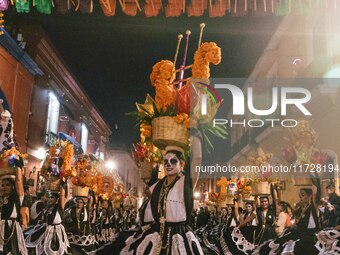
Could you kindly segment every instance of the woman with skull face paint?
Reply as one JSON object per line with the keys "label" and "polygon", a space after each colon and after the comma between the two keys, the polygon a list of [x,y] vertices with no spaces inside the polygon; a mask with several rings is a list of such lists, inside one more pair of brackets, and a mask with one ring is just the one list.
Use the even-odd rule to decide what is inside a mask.
{"label": "woman with skull face paint", "polygon": [[150,188],[151,194],[150,200],[141,215],[143,222],[153,222],[152,224],[143,227],[143,229],[127,239],[125,243],[126,245],[121,252],[121,254],[172,254],[177,252],[179,254],[203,254],[200,244],[188,224],[192,208],[193,199],[191,178],[183,172],[184,162],[181,158],[183,151],[180,147],[168,146],[164,158],[164,167],[166,176],[155,184]]}

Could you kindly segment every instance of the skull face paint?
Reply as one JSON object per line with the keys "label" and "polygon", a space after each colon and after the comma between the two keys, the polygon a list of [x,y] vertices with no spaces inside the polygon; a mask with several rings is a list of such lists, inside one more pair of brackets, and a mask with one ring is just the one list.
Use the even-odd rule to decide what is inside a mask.
{"label": "skull face paint", "polygon": [[179,173],[181,169],[181,163],[179,158],[173,153],[167,153],[164,158],[164,167],[167,174],[168,175],[175,175]]}

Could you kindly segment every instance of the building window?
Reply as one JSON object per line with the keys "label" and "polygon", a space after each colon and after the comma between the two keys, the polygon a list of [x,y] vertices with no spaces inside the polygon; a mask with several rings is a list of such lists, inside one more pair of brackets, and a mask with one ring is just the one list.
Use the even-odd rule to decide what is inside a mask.
{"label": "building window", "polygon": [[88,129],[84,123],[82,123],[81,128],[81,142],[82,148],[85,154],[86,152],[87,154],[87,150],[88,136]]}
{"label": "building window", "polygon": [[60,109],[60,104],[57,98],[54,94],[50,92],[49,95],[48,115],[47,121],[47,125],[46,129],[47,133],[52,132],[55,134],[59,133],[58,132],[59,115]]}

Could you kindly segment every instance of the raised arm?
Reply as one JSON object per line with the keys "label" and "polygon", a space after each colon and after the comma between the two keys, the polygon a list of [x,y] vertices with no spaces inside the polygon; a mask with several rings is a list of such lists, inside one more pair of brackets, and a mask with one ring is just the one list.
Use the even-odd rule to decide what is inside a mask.
{"label": "raised arm", "polygon": [[245,219],[240,222],[239,227],[243,227],[247,225],[249,223],[254,219],[256,218],[256,217],[255,213],[251,213],[251,215]]}
{"label": "raised arm", "polygon": [[64,210],[65,205],[66,203],[65,190],[62,186],[60,189],[60,205],[63,210]]}
{"label": "raised arm", "polygon": [[239,210],[238,201],[235,201],[234,199],[234,213],[237,220],[239,221]]}
{"label": "raised arm", "polygon": [[318,190],[316,186],[312,185],[311,190],[312,188],[312,202],[316,211],[318,211],[318,205],[316,199],[317,194]]}
{"label": "raised arm", "polygon": [[15,186],[17,192],[19,196],[24,196],[24,192],[23,181],[22,169],[19,167],[17,167],[16,175]]}
{"label": "raised arm", "polygon": [[256,208],[260,208],[260,196],[257,195],[256,198],[256,202],[255,206]]}
{"label": "raised arm", "polygon": [[278,217],[280,212],[279,207],[279,201],[280,201],[277,190],[274,187],[273,194],[273,200],[275,201],[273,201],[275,205],[275,211],[276,217]]}

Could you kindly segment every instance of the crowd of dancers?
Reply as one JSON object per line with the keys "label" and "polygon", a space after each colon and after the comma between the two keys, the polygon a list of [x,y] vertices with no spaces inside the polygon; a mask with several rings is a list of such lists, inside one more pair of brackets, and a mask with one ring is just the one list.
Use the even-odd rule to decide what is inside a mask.
{"label": "crowd of dancers", "polygon": [[293,207],[287,203],[279,200],[275,189],[272,196],[258,196],[256,200],[244,202],[235,198],[233,204],[225,208],[216,208],[212,210],[202,207],[197,211],[193,209],[192,181],[187,171],[183,171],[184,167],[181,149],[169,147],[164,157],[166,177],[158,181],[150,187],[140,208],[124,207],[114,208],[109,200],[96,196],[92,193],[85,197],[74,197],[66,201],[66,187],[38,194],[36,201],[31,201],[30,196],[25,194],[21,169],[17,168],[16,178],[3,176],[1,183],[0,218],[0,254],[43,254],[52,255],[75,254],[218,254],[310,254],[340,254],[340,234],[339,230],[340,198],[335,192],[333,183],[326,187],[327,197],[319,199],[320,190],[313,186],[300,189],[298,201]]}
{"label": "crowd of dancers", "polygon": [[195,232],[200,238],[201,243],[213,254],[328,254],[340,254],[339,232],[340,202],[340,197],[336,194],[334,185],[330,184],[326,188],[328,196],[317,202],[316,199],[318,191],[315,187],[300,189],[298,202],[293,208],[289,203],[278,200],[274,193],[274,199],[271,204],[269,196],[261,196],[255,201],[249,201],[244,203],[244,208],[239,207],[240,203],[235,199],[234,204],[222,209],[217,212],[213,210],[209,212],[207,208],[201,208],[197,211],[193,211],[191,216],[192,220],[192,227],[196,229]]}

